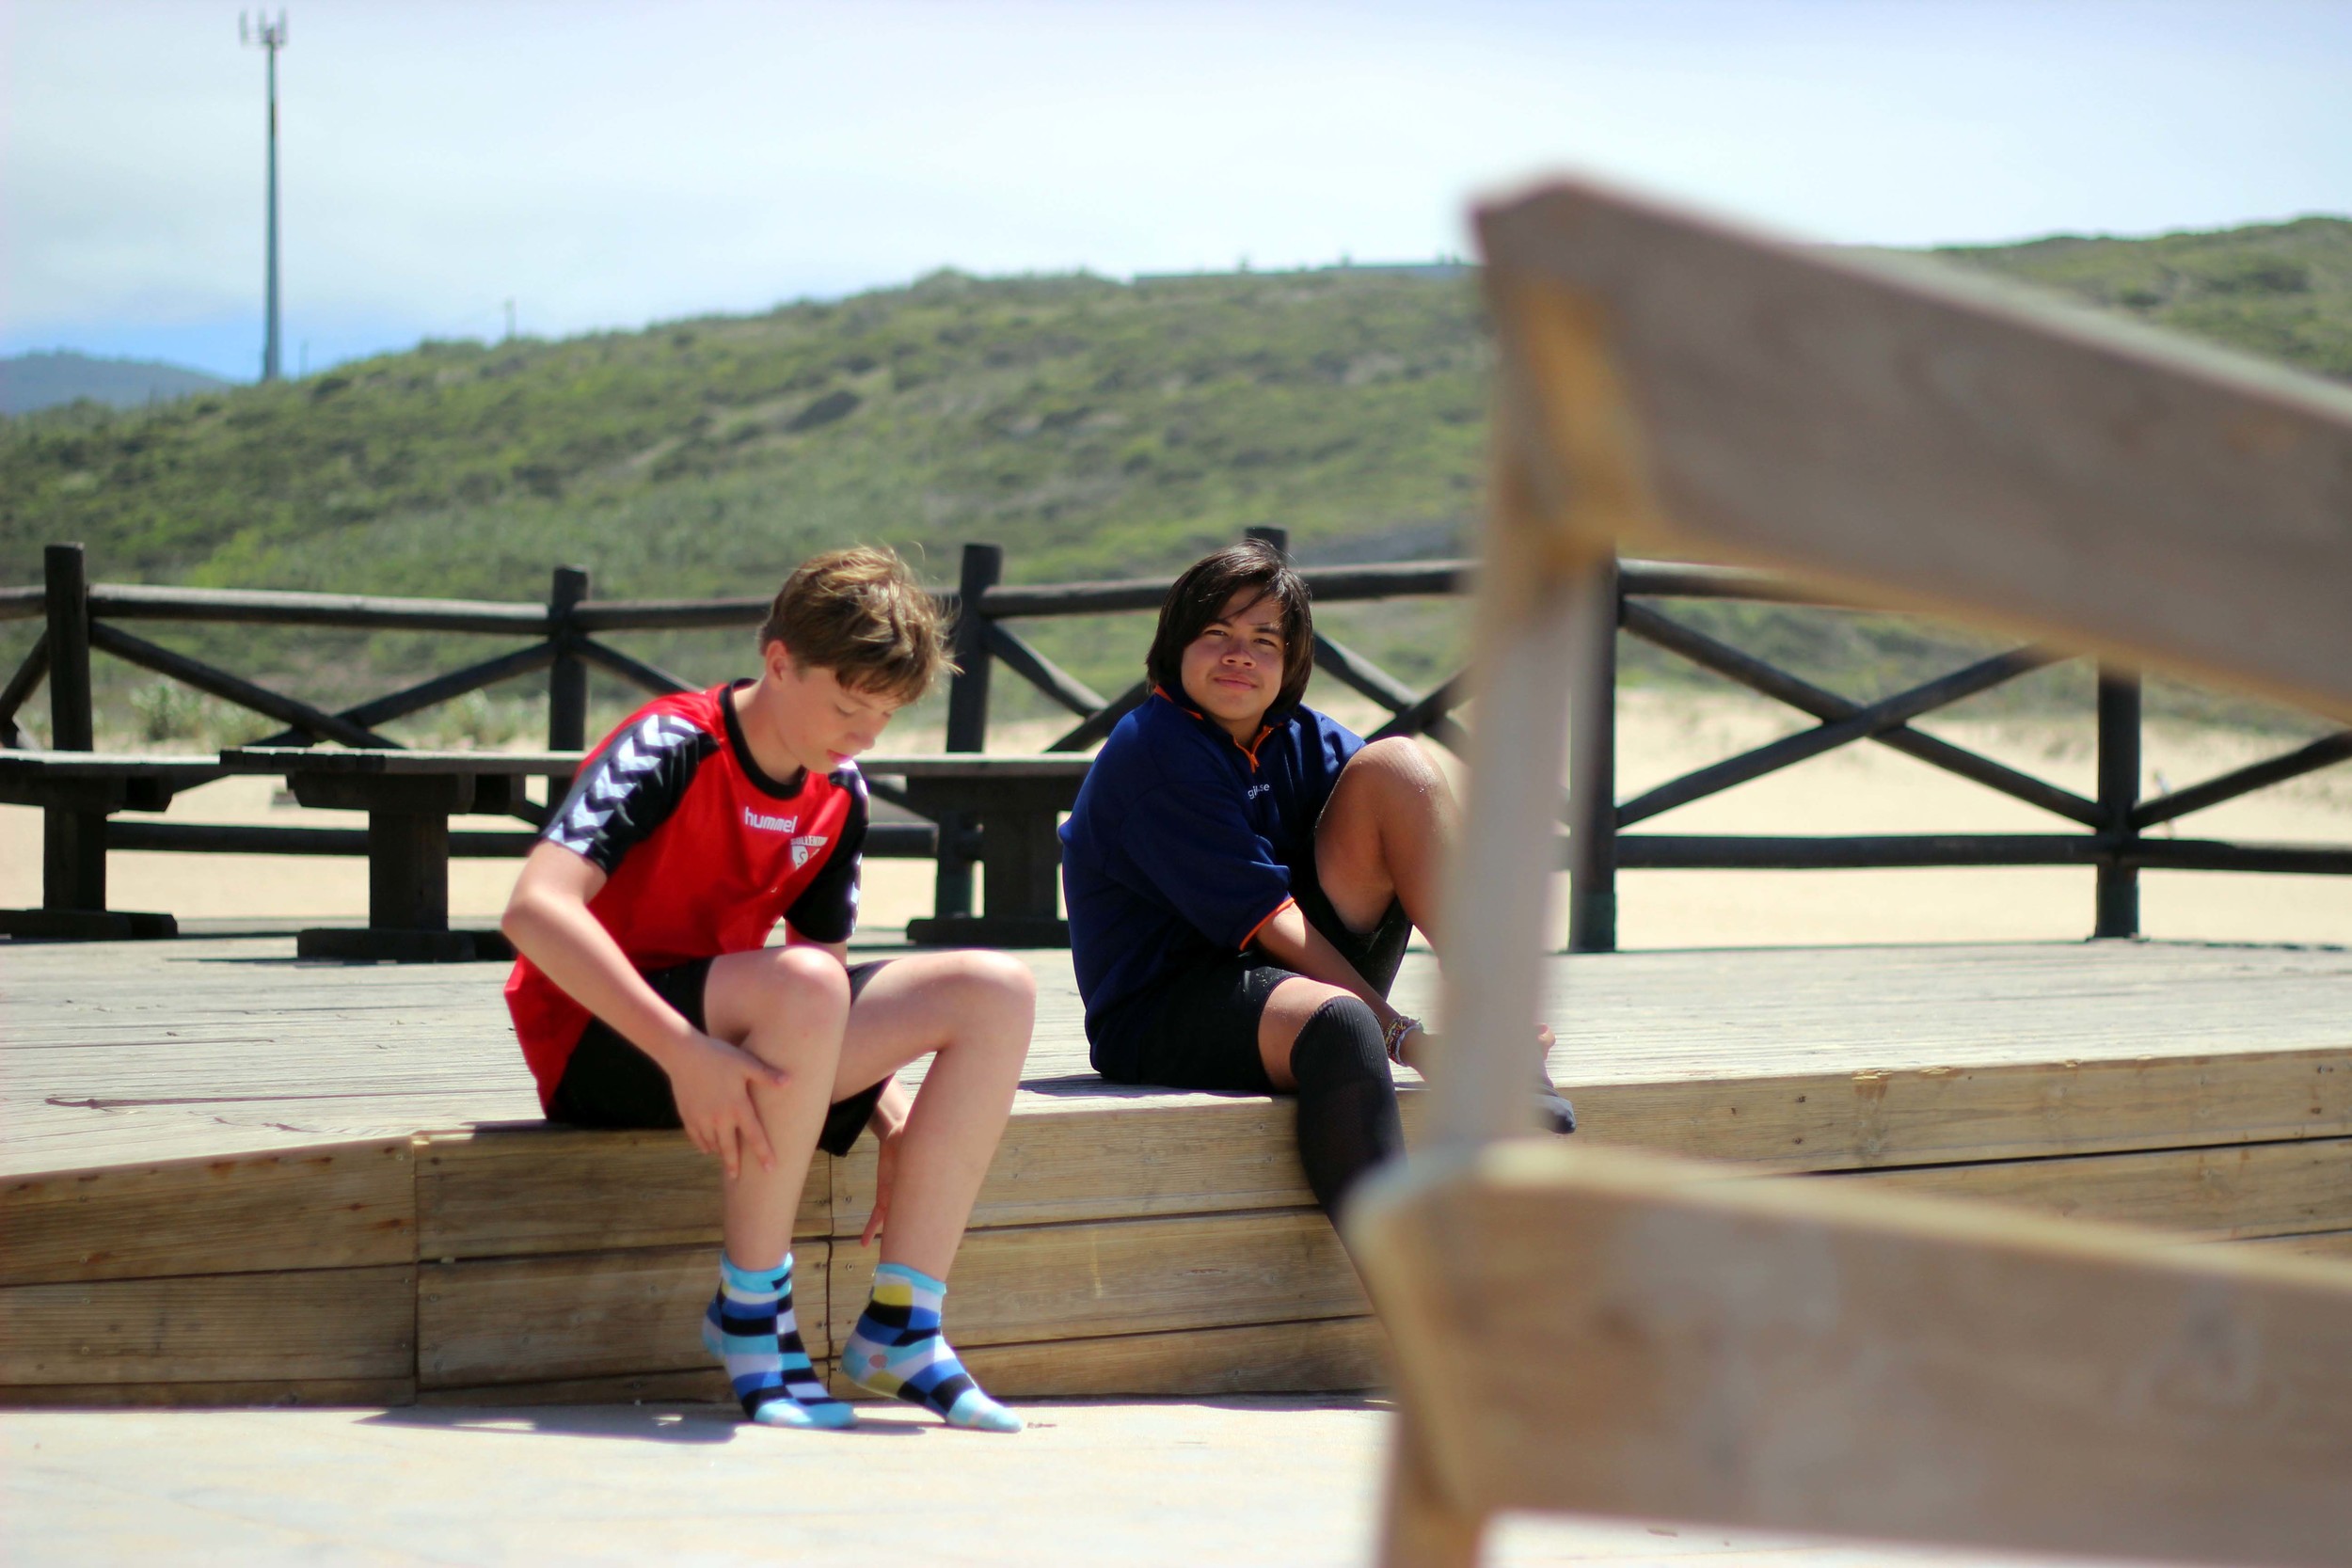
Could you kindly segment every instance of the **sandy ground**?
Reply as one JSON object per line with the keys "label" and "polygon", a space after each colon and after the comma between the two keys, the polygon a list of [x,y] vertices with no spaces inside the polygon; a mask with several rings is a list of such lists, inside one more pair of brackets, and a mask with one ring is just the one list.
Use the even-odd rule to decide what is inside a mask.
{"label": "sandy ground", "polygon": [[[713,1407],[593,1407],[524,1410],[265,1411],[0,1415],[0,1542],[12,1564],[341,1564],[667,1563],[1278,1565],[1303,1568],[1370,1562],[1386,1417],[1370,1402],[1250,1398],[1217,1402],[1025,1403],[1029,1431],[1013,1438],[947,1432],[915,1413],[868,1415],[854,1433],[791,1433],[746,1426]],[[2035,1568],[2027,1558],[1798,1541],[1687,1525],[1511,1518],[1498,1531],[1485,1560],[1498,1568],[1600,1563],[1691,1568]]]}
{"label": "sandy ground", "polygon": [[[1626,948],[2077,939],[2089,933],[2093,873],[2076,868],[1991,869],[1814,872],[1627,872],[1619,879],[1621,942]],[[2066,823],[1880,746],[1852,746],[1654,819],[1645,831],[1779,833],[2072,831]],[[119,853],[110,859],[110,900],[116,908],[170,911],[183,920],[265,918],[358,920],[365,912],[365,864],[355,859]],[[2153,938],[2352,944],[2352,879],[2153,872],[2142,875],[2143,928]],[[1762,703],[1634,690],[1621,700],[1619,798],[1804,725]],[[2352,766],[2342,765],[2181,820],[2184,836],[2276,842],[2352,844]],[[2095,791],[2089,723],[1931,724],[1921,727],[2087,795]],[[2153,797],[2291,746],[2289,742],[2232,732],[2151,726],[2142,791]],[[176,800],[168,819],[360,825],[362,817],[275,804],[272,780],[227,779]],[[868,924],[894,927],[931,907],[929,862],[869,861],[865,908]],[[40,893],[39,814],[0,807],[0,906],[36,905]],[[453,864],[451,908],[460,917],[487,920],[502,906],[517,863],[471,860]],[[1037,748],[1057,725],[1002,725],[993,750]],[[887,736],[884,750],[936,750],[936,733]],[[457,824],[512,829],[511,820]]]}

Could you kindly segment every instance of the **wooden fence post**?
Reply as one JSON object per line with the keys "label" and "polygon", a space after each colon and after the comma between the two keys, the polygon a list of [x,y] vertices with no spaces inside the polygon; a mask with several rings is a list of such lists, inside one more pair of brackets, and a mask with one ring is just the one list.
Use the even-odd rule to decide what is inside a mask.
{"label": "wooden fence post", "polygon": [[2098,667],[2097,702],[2097,800],[2103,818],[2101,831],[2115,857],[2102,861],[2097,868],[2094,939],[2130,939],[2139,935],[2138,867],[2121,858],[2137,846],[2137,832],[2130,819],[2137,803],[2141,755],[2141,683],[2137,672],[2104,664]]}
{"label": "wooden fence post", "polygon": [[[985,752],[992,656],[987,638],[987,623],[979,609],[981,597],[1001,579],[1004,550],[993,544],[966,544],[962,548],[959,586],[959,608],[953,633],[953,650],[960,671],[950,678],[945,751],[978,752]],[[934,916],[940,919],[973,915],[973,860],[963,849],[970,814],[944,813],[938,822]]]}
{"label": "wooden fence post", "polygon": [[77,544],[50,544],[44,550],[45,608],[47,617],[52,750],[87,752],[94,749],[93,700],[89,660],[90,638],[85,548]]}
{"label": "wooden fence post", "polygon": [[1577,954],[1616,951],[1617,807],[1614,795],[1614,725],[1615,642],[1622,604],[1618,567],[1613,558],[1591,570],[1584,584],[1590,604],[1581,607],[1575,622],[1589,644],[1577,663],[1569,695],[1570,911],[1567,951]]}
{"label": "wooden fence post", "polygon": [[[52,750],[87,752],[95,749],[87,584],[84,546],[76,544],[49,544],[43,553]],[[43,907],[49,910],[104,911],[106,813],[77,811],[52,804],[43,810]]]}
{"label": "wooden fence post", "polygon": [[549,624],[548,638],[559,650],[549,673],[548,693],[548,747],[554,751],[580,750],[585,748],[588,687],[588,666],[572,650],[577,636],[571,611],[590,595],[590,574],[584,566],[557,566],[553,571],[548,610]]}
{"label": "wooden fence post", "polygon": [[1244,531],[1246,539],[1268,545],[1287,561],[1291,554],[1288,542],[1288,530],[1282,527],[1267,525],[1250,527]]}

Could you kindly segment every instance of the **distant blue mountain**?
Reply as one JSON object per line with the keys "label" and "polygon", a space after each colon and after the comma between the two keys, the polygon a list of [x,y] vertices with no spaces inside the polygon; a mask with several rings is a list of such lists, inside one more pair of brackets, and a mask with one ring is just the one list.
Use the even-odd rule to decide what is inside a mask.
{"label": "distant blue mountain", "polygon": [[97,358],[68,351],[52,351],[0,357],[0,415],[15,415],[86,399],[118,407],[143,406],[233,384],[207,373],[162,362]]}

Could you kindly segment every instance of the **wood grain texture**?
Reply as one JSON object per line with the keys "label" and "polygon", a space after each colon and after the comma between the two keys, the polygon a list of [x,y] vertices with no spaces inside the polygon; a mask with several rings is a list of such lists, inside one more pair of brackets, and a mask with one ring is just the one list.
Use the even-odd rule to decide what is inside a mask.
{"label": "wood grain texture", "polygon": [[1385,1384],[1385,1340],[1374,1318],[1353,1317],[1188,1331],[976,1347],[961,1355],[969,1370],[992,1393],[1009,1398],[1194,1398],[1257,1392],[1355,1392]]}
{"label": "wood grain texture", "polygon": [[[681,1132],[595,1132],[536,1124],[457,1133],[435,1133],[422,1139],[417,1164],[418,1257],[428,1261],[699,1243],[715,1248],[720,1239],[721,1171],[716,1161],[698,1152]],[[830,1231],[829,1157],[818,1153],[805,1180],[794,1235],[820,1238]]]}
{"label": "wood grain texture", "polygon": [[[1669,523],[1617,533],[1621,544],[1732,554],[1964,618],[2000,620],[2352,715],[2352,391],[2306,376],[1929,264],[1802,248],[1586,182],[1563,182],[1481,212],[1479,226],[1506,374],[1510,429],[1548,430],[1547,404],[1569,393],[1533,375],[1557,299],[1601,319],[1611,357],[1634,406],[1651,486]],[[1563,470],[1570,454],[1538,451]]]}
{"label": "wood grain texture", "polygon": [[[956,1260],[946,1317],[950,1337],[960,1347],[1358,1316],[1370,1309],[1345,1254],[1319,1210],[1289,1210],[976,1231],[967,1236]],[[830,1293],[834,1345],[846,1338],[870,1292],[876,1251],[846,1243],[834,1246]]]}
{"label": "wood grain texture", "polygon": [[0,1407],[64,1409],[147,1408],[199,1409],[265,1408],[382,1408],[405,1406],[418,1402],[413,1377],[326,1380],[256,1380],[204,1382],[144,1381],[115,1383],[0,1386]]}
{"label": "wood grain texture", "polygon": [[427,1388],[418,1391],[413,1402],[420,1405],[495,1408],[537,1405],[644,1403],[710,1403],[737,1407],[724,1370],[714,1363],[699,1370],[638,1373],[539,1382],[499,1384],[450,1388]]}
{"label": "wood grain texture", "polygon": [[410,1377],[415,1364],[416,1270],[413,1265],[0,1287],[0,1386],[127,1383],[308,1382]]}
{"label": "wood grain texture", "polygon": [[2270,1252],[2332,1261],[2342,1261],[2352,1267],[2352,1228],[2323,1232],[2256,1238],[2232,1243],[2250,1250]]}
{"label": "wood grain texture", "polygon": [[[294,1148],[536,1119],[537,1100],[499,999],[500,965],[326,967],[295,963],[291,936],[252,940],[184,938],[174,943],[12,946],[0,990],[0,1173],[24,1175]],[[2078,1063],[2352,1050],[2352,1018],[2343,1005],[2352,955],[2317,949],[2070,944],[1624,954],[1545,960],[1545,1014],[1561,1038],[1552,1070],[1577,1092],[1591,1133],[1611,1138],[1603,1085]],[[1023,1115],[1237,1104],[1226,1098],[1128,1090],[1091,1074],[1067,953],[1025,955],[1040,986],[1039,1022],[1018,1106]],[[1409,954],[1396,990],[1400,1005],[1425,1017],[1437,1012],[1435,964],[1421,951]],[[1927,1086],[1893,1085],[1886,1115],[1899,1121],[1898,1097]]]}
{"label": "wood grain texture", "polygon": [[[1016,1116],[1007,1129],[976,1201],[971,1224],[974,1228],[1301,1206],[1313,1203],[1296,1155],[1295,1105],[1287,1101],[1235,1098],[1195,1102],[1188,1098],[1165,1103],[1143,1098],[1103,1108]],[[834,1235],[852,1239],[861,1233],[873,1202],[875,1145],[863,1139],[834,1166]]]}
{"label": "wood grain texture", "polygon": [[1563,1082],[1577,1102],[1587,1135],[1597,1142],[1695,1157],[1729,1159],[1788,1170],[1825,1170],[2338,1136],[2352,1132],[2352,1050],[2330,1050],[2010,1063],[1584,1085]]}
{"label": "wood grain texture", "polygon": [[2237,1239],[2352,1227],[2352,1140],[2331,1140],[1939,1166],[1836,1178],[1835,1181],[1919,1196],[1964,1197],[2020,1208],[2057,1217],[2151,1227],[2212,1240]]}
{"label": "wood grain texture", "polygon": [[[421,1265],[418,1275],[416,1373],[421,1389],[537,1383],[702,1370],[711,1363],[700,1341],[701,1314],[717,1287],[715,1249],[699,1244]],[[821,1303],[828,1243],[818,1241],[797,1246],[796,1287],[804,1339],[813,1356],[831,1354]]]}
{"label": "wood grain texture", "polygon": [[415,1182],[408,1138],[309,1148],[298,1152],[188,1160],[0,1180],[0,1285],[204,1274],[253,1273],[414,1262],[416,1255]]}
{"label": "wood grain texture", "polygon": [[2010,1549],[2240,1564],[2352,1563],[2352,1281],[2343,1270],[2240,1249],[2197,1248],[1977,1205],[1908,1199],[1852,1181],[1744,1180],[1679,1162],[1530,1142],[1397,1176],[1360,1197],[1351,1233],[1396,1346],[1403,1404],[1448,1500],[1470,1512],[1540,1508]]}

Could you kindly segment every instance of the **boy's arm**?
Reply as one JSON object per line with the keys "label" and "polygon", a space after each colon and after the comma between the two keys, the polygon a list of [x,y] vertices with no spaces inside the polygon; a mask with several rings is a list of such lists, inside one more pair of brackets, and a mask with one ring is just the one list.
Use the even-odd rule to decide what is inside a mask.
{"label": "boy's arm", "polygon": [[1370,1006],[1384,1031],[1401,1015],[1357,971],[1342,953],[1312,925],[1295,901],[1284,904],[1260,927],[1251,941],[1286,968],[1302,976],[1348,990]]}
{"label": "boy's arm", "polygon": [[768,1170],[775,1159],[749,1097],[753,1083],[785,1086],[786,1075],[738,1049],[697,1030],[649,986],[587,905],[607,880],[605,872],[593,862],[557,844],[541,842],[529,855],[500,925],[516,948],[562,990],[641,1050],[667,1073],[684,1127],[701,1151],[719,1155],[730,1178],[738,1176],[745,1151]]}

